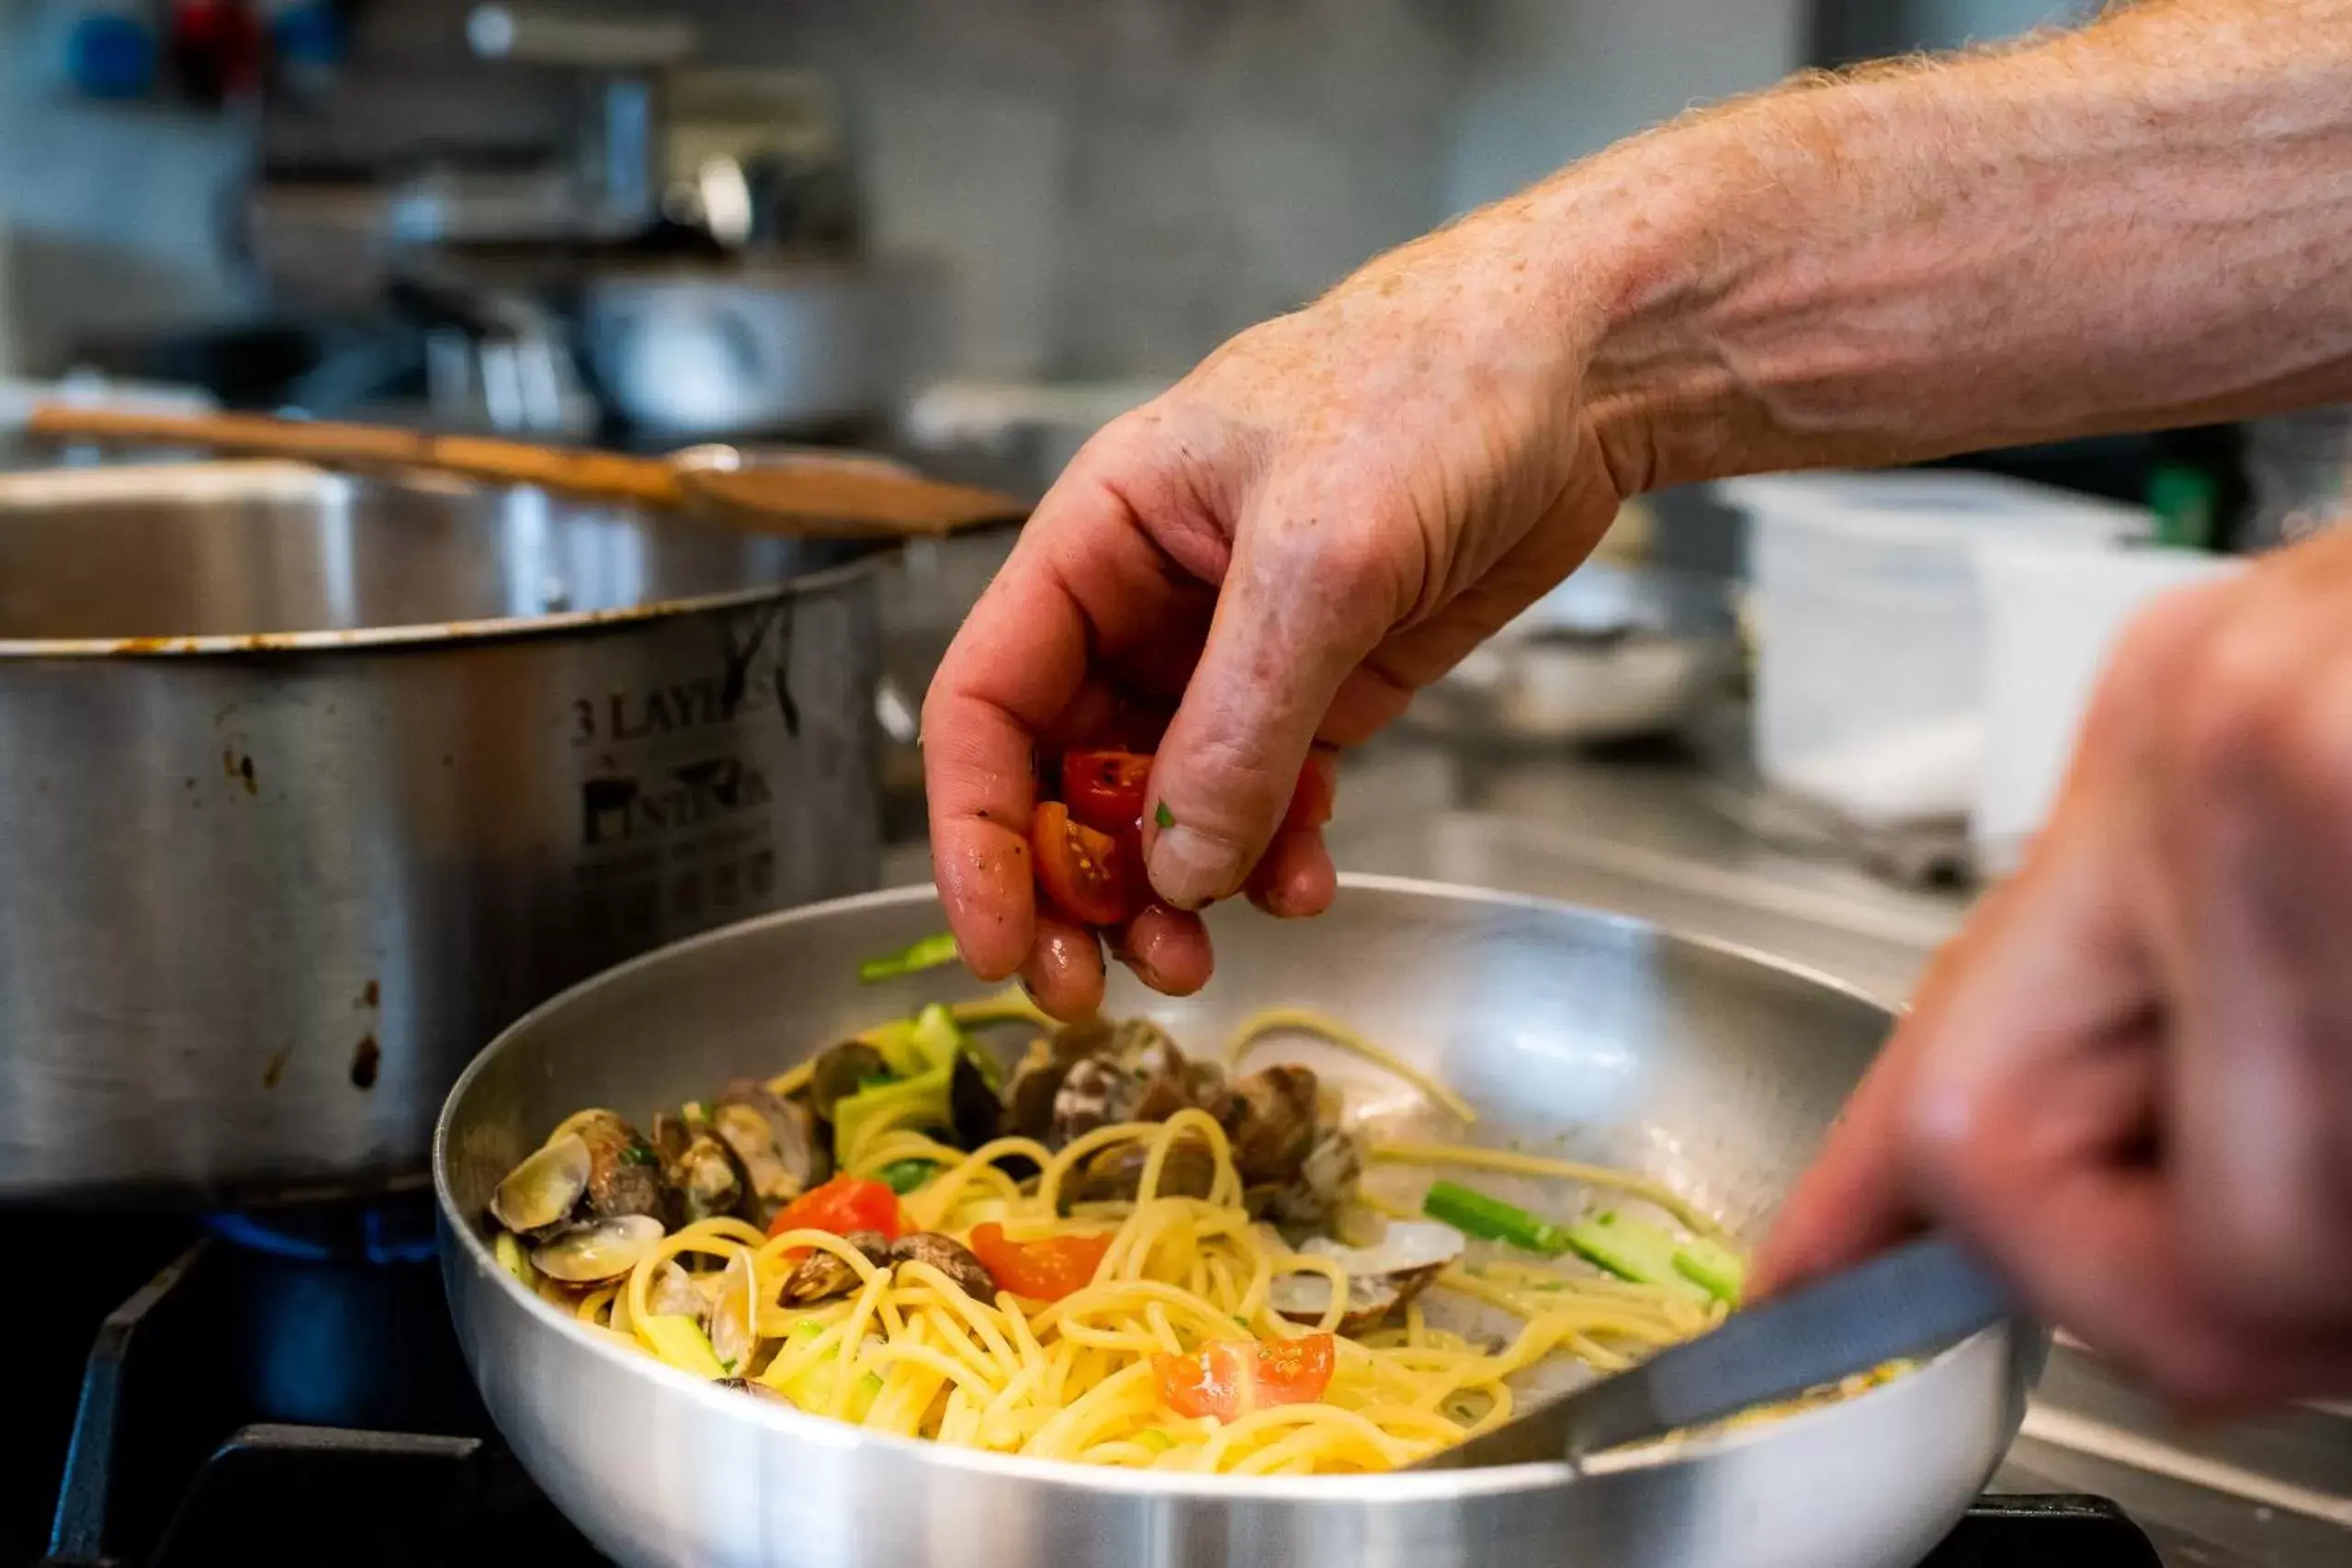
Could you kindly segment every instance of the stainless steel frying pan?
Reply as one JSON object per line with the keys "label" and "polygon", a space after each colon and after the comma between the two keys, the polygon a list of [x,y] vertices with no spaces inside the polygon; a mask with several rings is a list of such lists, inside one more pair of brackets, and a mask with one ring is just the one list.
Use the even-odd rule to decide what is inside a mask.
{"label": "stainless steel frying pan", "polygon": [[[1680,1447],[1603,1455],[1572,1483],[1563,1463],[1382,1476],[1236,1480],[1099,1471],[883,1438],[710,1387],[606,1342],[526,1294],[498,1269],[484,1242],[481,1213],[497,1179],[570,1111],[602,1104],[642,1119],[745,1071],[770,1071],[873,1020],[977,988],[960,974],[860,987],[854,961],[936,930],[941,919],[927,888],[823,904],[741,925],[653,954],[564,994],[509,1030],[465,1073],[444,1111],[435,1148],[447,1286],[461,1342],[497,1423],[534,1477],[600,1548],[626,1564],[784,1564],[795,1568],[1049,1568],[1144,1563],[1188,1568],[1440,1568],[1458,1564],[1590,1564],[1597,1568],[1893,1568],[1916,1562],[1955,1521],[2014,1436],[2043,1341],[2025,1325],[2007,1325],[1860,1398]],[[1671,1182],[1753,1241],[1886,1032],[1883,1010],[1820,978],[1632,921],[1541,901],[1383,879],[1348,878],[1330,915],[1302,924],[1218,909],[1219,974],[1203,996],[1177,1002],[1114,985],[1113,1010],[1152,1012],[1189,1045],[1207,1050],[1247,1013],[1275,1002],[1324,1008],[1450,1080],[1481,1111],[1474,1140],[1630,1166]],[[1396,1136],[1453,1131],[1408,1090],[1362,1064],[1311,1049],[1283,1052],[1327,1072]],[[1540,1190],[1480,1176],[1481,1186],[1525,1200]]]}

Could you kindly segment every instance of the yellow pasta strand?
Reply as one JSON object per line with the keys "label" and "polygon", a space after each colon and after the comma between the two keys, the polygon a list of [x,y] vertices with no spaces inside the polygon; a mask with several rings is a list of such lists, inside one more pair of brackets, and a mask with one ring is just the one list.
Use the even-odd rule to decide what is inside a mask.
{"label": "yellow pasta strand", "polygon": [[1310,1033],[1378,1066],[1409,1084],[1466,1124],[1475,1124],[1478,1119],[1476,1110],[1453,1089],[1375,1044],[1337,1021],[1312,1010],[1281,1007],[1261,1010],[1244,1021],[1228,1042],[1226,1054],[1228,1066],[1236,1066],[1259,1038],[1280,1031]]}

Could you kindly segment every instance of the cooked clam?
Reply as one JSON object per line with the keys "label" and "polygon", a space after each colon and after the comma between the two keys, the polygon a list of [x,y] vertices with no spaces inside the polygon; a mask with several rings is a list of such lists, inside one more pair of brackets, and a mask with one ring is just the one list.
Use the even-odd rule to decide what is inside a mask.
{"label": "cooked clam", "polygon": [[1231,1101],[1225,1122],[1237,1168],[1246,1186],[1287,1184],[1296,1179],[1317,1137],[1317,1078],[1308,1067],[1284,1064],[1272,1066],[1238,1079],[1230,1086]]}
{"label": "cooked clam", "polygon": [[746,1218],[763,1226],[776,1211],[830,1175],[831,1157],[815,1134],[813,1120],[806,1109],[778,1098],[756,1081],[744,1079],[729,1085],[711,1112],[712,1129],[741,1167],[747,1186]]}
{"label": "cooked clam", "polygon": [[1057,1056],[1047,1043],[1041,1041],[1016,1065],[1005,1097],[1007,1131],[1042,1141],[1051,1136],[1057,1098],[1074,1064]]}
{"label": "cooked clam", "polygon": [[[812,1304],[854,1292],[862,1283],[862,1277],[851,1264],[828,1249],[813,1248],[797,1265],[781,1288],[780,1299],[784,1305],[797,1306]],[[892,1262],[890,1241],[877,1231],[856,1231],[842,1237],[877,1268],[888,1268]]]}
{"label": "cooked clam", "polygon": [[756,1343],[758,1289],[749,1252],[737,1252],[719,1274],[718,1294],[708,1320],[708,1337],[722,1369],[730,1373],[747,1366]]}
{"label": "cooked clam", "polygon": [[808,1104],[816,1115],[831,1121],[837,1101],[860,1090],[869,1079],[888,1077],[888,1066],[879,1051],[861,1041],[852,1040],[831,1046],[814,1059],[808,1089]]}
{"label": "cooked clam", "polygon": [[1103,1057],[1091,1056],[1069,1066],[1056,1095],[1046,1144],[1057,1148],[1104,1125],[1131,1119],[1129,1112],[1143,1085]]}
{"label": "cooked clam", "polygon": [[993,1276],[974,1254],[952,1238],[938,1233],[918,1232],[900,1238],[889,1249],[893,1262],[919,1261],[938,1269],[972,1299],[987,1304],[995,1302],[997,1288]]}
{"label": "cooked clam", "polygon": [[980,1066],[968,1053],[959,1053],[951,1070],[949,1101],[952,1127],[958,1144],[967,1150],[978,1148],[996,1138],[1003,1128],[1003,1103]]}
{"label": "cooked clam", "polygon": [[[1348,1277],[1347,1298],[1337,1327],[1341,1334],[1354,1336],[1372,1330],[1427,1289],[1443,1269],[1462,1258],[1466,1243],[1461,1232],[1434,1221],[1392,1222],[1377,1243],[1368,1247],[1351,1247],[1324,1236],[1309,1239],[1300,1251],[1337,1261]],[[1318,1273],[1294,1273],[1278,1276],[1270,1288],[1268,1301],[1281,1315],[1301,1323],[1318,1323],[1329,1307],[1332,1287],[1329,1278]]]}
{"label": "cooked clam", "polygon": [[656,1270],[647,1293],[647,1310],[650,1314],[686,1316],[701,1325],[707,1319],[710,1304],[692,1276],[675,1261],[667,1261]]}
{"label": "cooked clam", "polygon": [[743,1393],[791,1408],[797,1408],[787,1395],[756,1379],[739,1376],[730,1376],[715,1381],[715,1386]]}
{"label": "cooked clam", "polygon": [[560,1223],[570,1216],[588,1186],[592,1162],[589,1147],[580,1136],[567,1133],[554,1138],[519,1164],[500,1182],[488,1206],[494,1220],[510,1231],[526,1235]]}
{"label": "cooked clam", "polygon": [[1182,1075],[1191,1103],[1224,1123],[1231,1113],[1233,1092],[1223,1066],[1215,1061],[1194,1060],[1186,1063]]}
{"label": "cooked clam", "polygon": [[1251,1212],[1287,1226],[1309,1227],[1328,1224],[1355,1191],[1363,1171],[1362,1150],[1351,1134],[1337,1127],[1327,1127],[1319,1134],[1294,1179],[1283,1186],[1254,1189],[1249,1195]]}
{"label": "cooked clam", "polygon": [[624,1214],[586,1221],[564,1227],[534,1250],[530,1258],[535,1267],[552,1279],[571,1284],[594,1284],[617,1279],[630,1271],[660,1244],[665,1232],[660,1221],[644,1214]]}
{"label": "cooked clam", "polygon": [[655,1120],[654,1145],[662,1156],[662,1176],[676,1194],[687,1224],[737,1212],[742,1193],[742,1179],[727,1146],[707,1128],[691,1132],[684,1122],[659,1116]]}
{"label": "cooked clam", "polygon": [[670,1196],[662,1179],[660,1156],[634,1127],[610,1110],[593,1110],[568,1118],[559,1130],[583,1142],[591,1157],[582,1213],[594,1219],[638,1213],[665,1222],[671,1217]]}
{"label": "cooked clam", "polygon": [[[1147,1143],[1130,1141],[1102,1149],[1084,1159],[1063,1185],[1064,1203],[1131,1201],[1137,1197],[1152,1147]],[[1215,1159],[1204,1139],[1181,1134],[1170,1148],[1156,1188],[1157,1197],[1207,1198],[1212,1189],[1216,1172]]]}

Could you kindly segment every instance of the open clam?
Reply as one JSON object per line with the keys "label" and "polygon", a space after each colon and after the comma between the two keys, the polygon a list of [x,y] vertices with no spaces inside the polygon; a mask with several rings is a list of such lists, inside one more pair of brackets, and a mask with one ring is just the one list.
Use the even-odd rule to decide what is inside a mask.
{"label": "open clam", "polygon": [[722,1368],[730,1374],[747,1367],[756,1344],[758,1289],[750,1252],[737,1252],[719,1275],[718,1296],[709,1314],[708,1333],[712,1348]]}
{"label": "open clam", "polygon": [[1357,1189],[1363,1171],[1363,1152],[1352,1134],[1335,1126],[1321,1129],[1293,1179],[1282,1185],[1252,1189],[1248,1195],[1252,1213],[1283,1225],[1303,1228],[1328,1225]]}
{"label": "open clam", "polygon": [[996,1280],[978,1257],[951,1237],[939,1233],[917,1232],[899,1239],[890,1248],[892,1262],[922,1262],[938,1270],[972,1299],[984,1303],[994,1303],[997,1290]]}
{"label": "open clam", "polygon": [[567,1133],[552,1139],[516,1166],[499,1184],[488,1206],[492,1218],[508,1230],[526,1235],[555,1225],[569,1218],[588,1187],[592,1165],[590,1150],[581,1136]]}
{"label": "open clam", "polygon": [[550,1143],[576,1137],[589,1153],[589,1168],[582,1208],[585,1215],[594,1219],[636,1213],[666,1221],[670,1212],[670,1194],[662,1176],[660,1156],[637,1129],[613,1111],[594,1108],[567,1117],[551,1134]]}
{"label": "open clam", "polygon": [[1246,1185],[1286,1185],[1296,1179],[1318,1136],[1317,1076],[1307,1067],[1284,1064],[1269,1066],[1233,1082],[1224,1123],[1231,1143],[1234,1162]]}
{"label": "open clam", "polygon": [[691,1275],[673,1260],[666,1262],[655,1272],[648,1292],[647,1309],[650,1314],[685,1316],[700,1326],[706,1323],[710,1305]]}
{"label": "open clam", "polygon": [[624,1214],[586,1221],[563,1227],[532,1252],[531,1260],[541,1273],[569,1284],[596,1284],[617,1279],[628,1273],[661,1243],[665,1232],[660,1220],[642,1214]]}
{"label": "open clam", "polygon": [[798,1408],[787,1395],[755,1379],[735,1376],[717,1380],[716,1386],[789,1408]]}
{"label": "open clam", "polygon": [[745,1218],[763,1226],[775,1212],[831,1174],[831,1156],[816,1134],[812,1117],[805,1108],[778,1098],[757,1082],[746,1079],[729,1085],[711,1112],[712,1130],[734,1157],[749,1187]]}
{"label": "open clam", "polygon": [[817,1116],[831,1121],[835,1105],[843,1098],[859,1092],[869,1081],[888,1076],[888,1063],[877,1049],[861,1041],[851,1040],[831,1046],[815,1058],[808,1089],[808,1102]]}
{"label": "open clam", "polygon": [[[1063,1186],[1064,1203],[1131,1201],[1136,1199],[1152,1148],[1149,1143],[1129,1141],[1097,1151],[1081,1161]],[[1205,1140],[1186,1133],[1174,1140],[1161,1167],[1155,1196],[1206,1198],[1212,1190],[1217,1168]]]}
{"label": "open clam", "polygon": [[[780,1300],[786,1306],[807,1305],[848,1293],[859,1286],[863,1279],[854,1267],[833,1252],[820,1247],[811,1249],[797,1265],[781,1288]],[[853,1231],[842,1238],[877,1268],[888,1268],[892,1263],[890,1240],[877,1231]]]}
{"label": "open clam", "polygon": [[741,1177],[726,1145],[709,1131],[707,1122],[691,1122],[664,1113],[654,1118],[653,1143],[662,1158],[663,1178],[677,1195],[686,1224],[737,1212],[742,1193]]}
{"label": "open clam", "polygon": [[[1328,1258],[1340,1264],[1348,1278],[1347,1296],[1338,1325],[1339,1333],[1355,1337],[1374,1328],[1423,1292],[1444,1268],[1463,1257],[1466,1244],[1463,1234],[1436,1221],[1391,1222],[1377,1244],[1355,1248],[1324,1237],[1311,1238],[1301,1250],[1305,1255]],[[1333,1286],[1329,1278],[1318,1273],[1290,1273],[1276,1277],[1267,1298],[1277,1313],[1295,1322],[1319,1323],[1329,1309]]]}

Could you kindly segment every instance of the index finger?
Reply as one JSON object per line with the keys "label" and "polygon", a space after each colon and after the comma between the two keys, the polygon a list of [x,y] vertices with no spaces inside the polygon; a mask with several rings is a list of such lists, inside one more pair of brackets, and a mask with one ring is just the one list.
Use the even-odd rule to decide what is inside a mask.
{"label": "index finger", "polygon": [[984,979],[1003,979],[1017,971],[1030,953],[1036,929],[1028,829],[1036,796],[1036,748],[1087,685],[1091,668],[1119,656],[1186,613],[1180,577],[1116,489],[1075,465],[1039,506],[1015,548],[956,635],[925,696],[922,731],[934,874],[951,930],[966,964]]}

